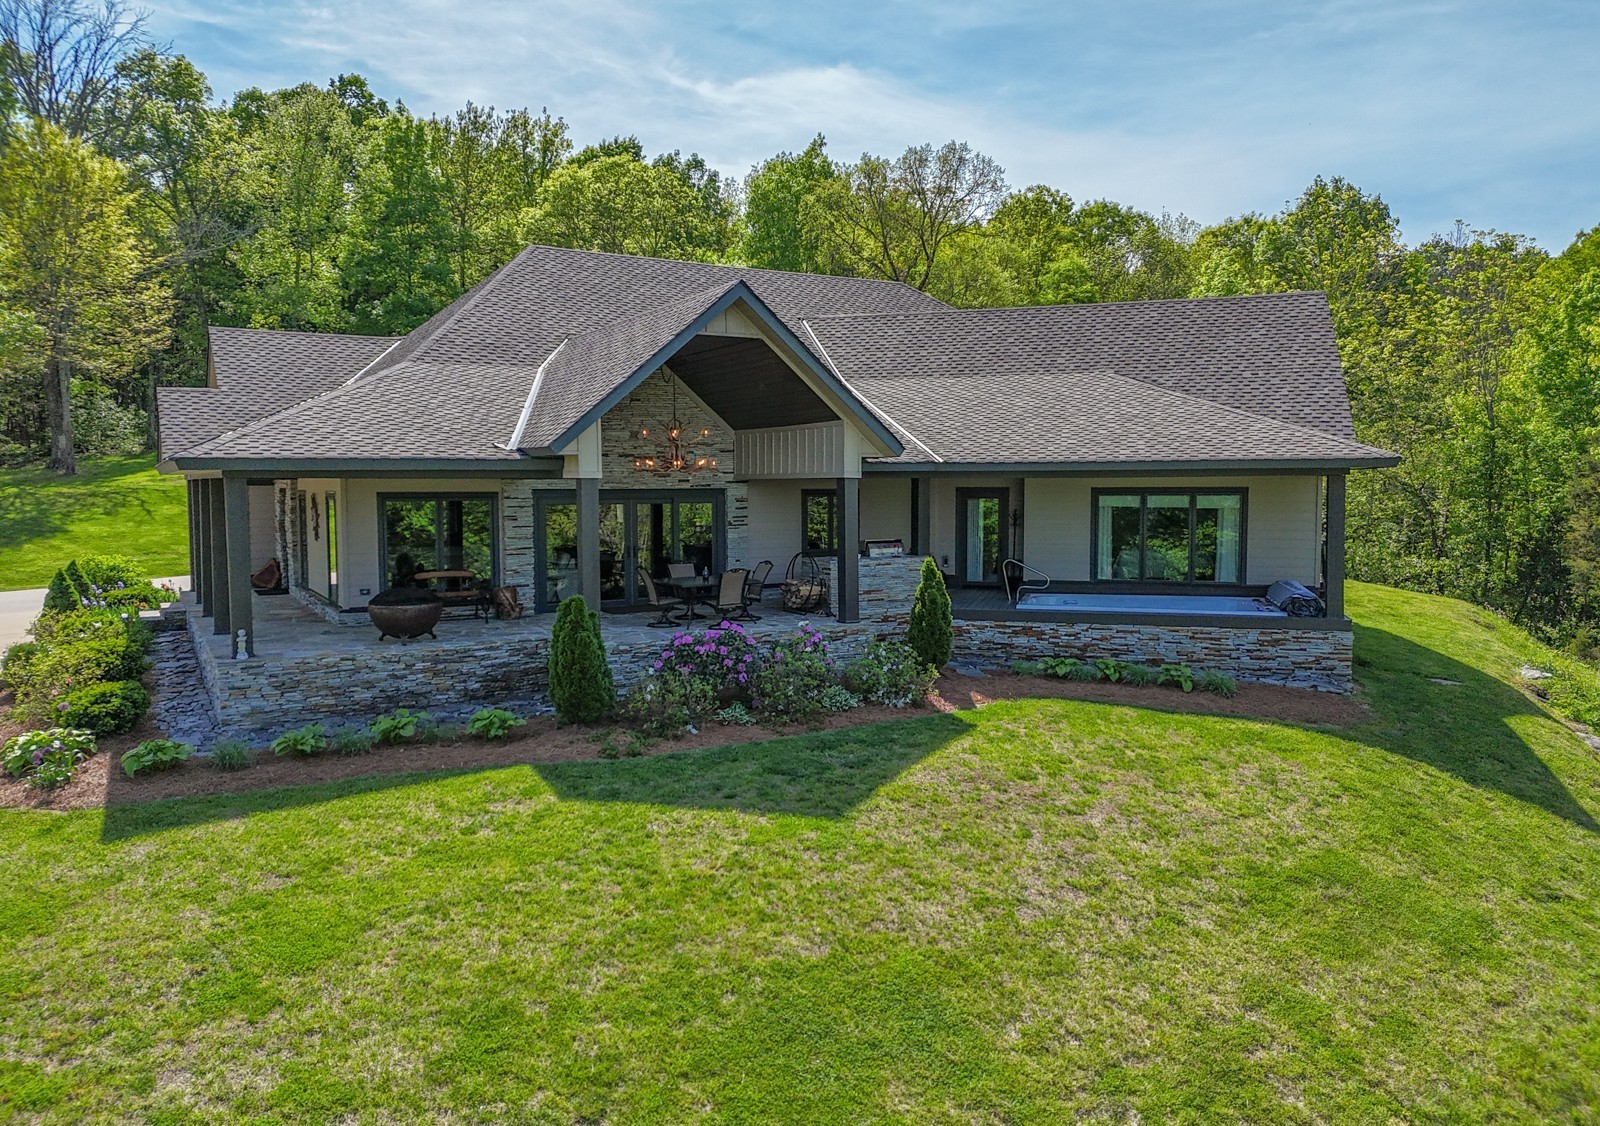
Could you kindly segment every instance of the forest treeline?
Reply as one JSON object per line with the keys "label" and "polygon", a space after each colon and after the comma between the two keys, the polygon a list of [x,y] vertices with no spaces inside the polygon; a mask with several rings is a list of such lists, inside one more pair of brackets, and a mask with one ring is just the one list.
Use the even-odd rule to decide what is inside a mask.
{"label": "forest treeline", "polygon": [[632,135],[579,144],[557,114],[471,105],[426,118],[377,95],[360,75],[219,99],[188,59],[150,43],[137,12],[82,0],[0,0],[0,461],[44,461],[72,473],[75,457],[149,447],[154,387],[202,383],[208,325],[380,334],[406,333],[530,243],[900,280],[958,306],[989,306],[1202,297],[1316,288],[1328,294],[1360,438],[1405,455],[1399,469],[1353,475],[1349,496],[1352,576],[1467,597],[1586,653],[1600,647],[1600,227],[1553,255],[1519,235],[1457,228],[1408,246],[1383,199],[1337,177],[1315,180],[1275,215],[1246,215],[1208,227],[1043,185],[1013,188],[997,163],[963,142],[921,145],[894,156],[832,154],[823,136],[759,163],[741,181],[724,177],[693,152],[648,153]]}

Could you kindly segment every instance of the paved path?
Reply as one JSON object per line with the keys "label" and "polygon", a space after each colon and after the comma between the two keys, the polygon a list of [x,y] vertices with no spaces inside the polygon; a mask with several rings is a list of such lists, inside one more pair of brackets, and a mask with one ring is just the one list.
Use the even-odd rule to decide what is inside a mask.
{"label": "paved path", "polygon": [[[0,653],[16,642],[27,640],[27,629],[41,609],[47,591],[43,588],[11,591],[0,591]],[[180,590],[187,590],[189,586],[188,576],[154,580],[158,586],[163,582],[170,582]]]}

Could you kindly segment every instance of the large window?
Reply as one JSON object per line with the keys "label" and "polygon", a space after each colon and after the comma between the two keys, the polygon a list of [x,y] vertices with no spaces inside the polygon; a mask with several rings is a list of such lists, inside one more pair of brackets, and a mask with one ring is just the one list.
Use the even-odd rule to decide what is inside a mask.
{"label": "large window", "polygon": [[1094,494],[1094,576],[1097,580],[1240,583],[1244,581],[1245,492],[1241,491],[1191,492],[1139,492],[1120,490],[1097,490]]}
{"label": "large window", "polygon": [[418,572],[444,570],[470,570],[485,578],[493,578],[495,561],[494,498],[489,495],[443,496],[384,496],[380,499],[386,587],[410,585]]}
{"label": "large window", "polygon": [[833,490],[803,490],[802,495],[802,543],[806,552],[820,554],[837,554],[839,547],[839,540],[837,512],[837,492]]}

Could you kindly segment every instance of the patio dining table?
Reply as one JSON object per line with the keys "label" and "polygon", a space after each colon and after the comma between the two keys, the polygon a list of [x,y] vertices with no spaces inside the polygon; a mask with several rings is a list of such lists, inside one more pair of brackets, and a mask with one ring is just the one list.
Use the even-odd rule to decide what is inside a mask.
{"label": "patio dining table", "polygon": [[669,578],[661,580],[661,584],[682,599],[687,610],[685,620],[697,620],[705,616],[696,613],[696,606],[703,603],[709,606],[711,602],[711,597],[719,588],[721,580],[720,576],[694,576],[683,578]]}

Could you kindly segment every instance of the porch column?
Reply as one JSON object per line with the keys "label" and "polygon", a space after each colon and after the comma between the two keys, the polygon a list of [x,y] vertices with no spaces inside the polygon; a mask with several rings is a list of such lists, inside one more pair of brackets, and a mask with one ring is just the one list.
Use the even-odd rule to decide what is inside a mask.
{"label": "porch column", "polygon": [[198,481],[191,478],[186,478],[186,510],[189,540],[189,561],[190,588],[199,602],[202,579],[202,572],[200,560],[203,547],[200,533],[199,518]]}
{"label": "porch column", "polygon": [[[226,581],[230,621],[230,633],[236,638],[239,631],[244,631],[245,636],[243,648],[246,655],[254,657],[251,579],[249,500],[249,486],[247,477],[228,475],[222,479],[226,530]],[[236,640],[233,644],[236,657],[238,645]]]}
{"label": "porch column", "polygon": [[859,477],[836,478],[839,549],[837,572],[837,589],[835,593],[835,613],[839,622],[855,622],[859,620],[859,573],[860,517]]}
{"label": "porch column", "polygon": [[1327,538],[1324,570],[1325,598],[1328,618],[1335,619],[1345,618],[1344,595],[1346,519],[1346,473],[1329,473],[1326,479],[1326,534]]}
{"label": "porch column", "polygon": [[931,555],[932,490],[932,479],[928,477],[913,477],[916,534],[910,548],[911,554],[921,556]]}
{"label": "porch column", "polygon": [[208,599],[213,609],[214,634],[231,634],[231,592],[227,579],[227,525],[223,481],[209,478],[206,483],[209,532],[209,564],[207,574]]}
{"label": "porch column", "polygon": [[195,496],[197,508],[196,519],[200,534],[198,553],[202,615],[208,617],[215,617],[216,586],[212,569],[212,546],[215,534],[211,516],[211,479],[196,480]]}
{"label": "porch column", "polygon": [[597,477],[580,477],[575,480],[576,494],[577,556],[579,591],[590,608],[596,611],[600,610],[601,594],[600,547],[599,539],[600,511],[599,489],[600,481]]}

